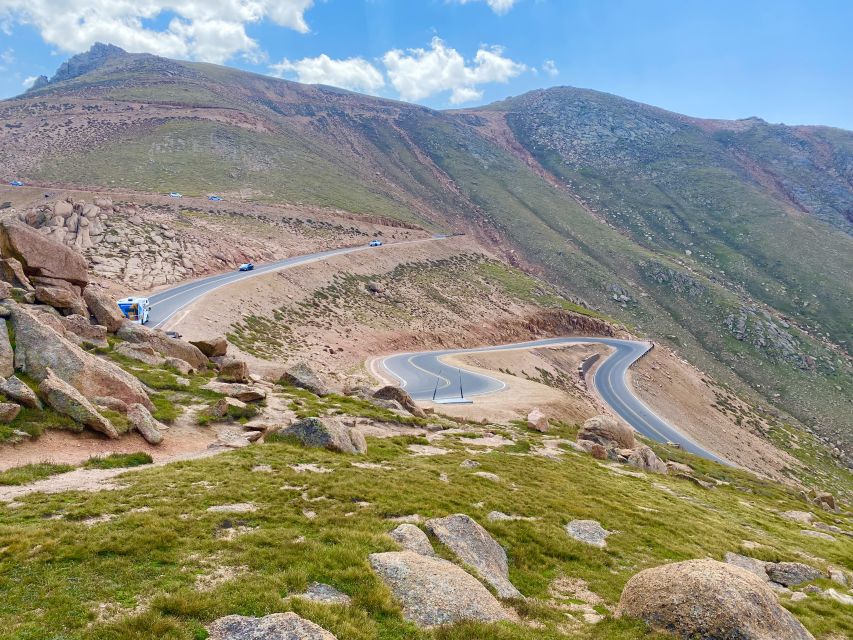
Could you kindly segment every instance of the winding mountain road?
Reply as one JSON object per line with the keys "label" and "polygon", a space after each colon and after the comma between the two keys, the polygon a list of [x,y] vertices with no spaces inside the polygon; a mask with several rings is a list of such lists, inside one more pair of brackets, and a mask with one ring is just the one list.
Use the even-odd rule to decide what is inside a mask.
{"label": "winding mountain road", "polygon": [[[431,400],[438,380],[437,399],[457,396],[460,383],[466,397],[480,396],[500,391],[506,386],[502,381],[481,373],[443,363],[441,358],[448,355],[494,351],[515,350],[594,342],[611,346],[616,350],[600,364],[592,379],[595,388],[603,400],[621,417],[643,435],[660,442],[677,442],[683,449],[709,459],[725,462],[714,454],[702,448],[659,417],[632,393],[626,379],[627,369],[651,347],[650,343],[598,337],[572,337],[547,339],[513,344],[467,349],[398,354],[381,358],[381,365],[417,400]],[[335,249],[289,258],[258,266],[250,272],[230,272],[202,278],[167,289],[150,296],[151,308],[148,327],[162,328],[173,316],[199,299],[221,288],[249,278],[346,254],[364,251],[380,251],[385,247],[440,240],[445,236],[403,241],[380,247],[357,246]]]}
{"label": "winding mountain road", "polygon": [[623,419],[640,433],[658,442],[676,442],[685,450],[703,457],[720,462],[726,462],[697,444],[658,416],[633,394],[627,381],[628,368],[651,348],[651,343],[610,338],[590,337],[573,337],[569,338],[555,338],[479,348],[396,354],[381,359],[380,364],[389,373],[417,400],[431,400],[434,394],[437,401],[460,398],[460,388],[466,398],[498,392],[505,388],[505,383],[488,375],[445,363],[442,358],[453,355],[550,347],[581,343],[600,343],[614,348],[614,352],[599,365],[591,381],[600,397]]}
{"label": "winding mountain road", "polygon": [[288,258],[257,266],[251,271],[242,272],[234,271],[198,279],[164,290],[149,296],[151,307],[148,326],[152,328],[163,328],[164,324],[177,313],[202,297],[220,288],[242,280],[297,266],[319,261],[341,255],[363,251],[380,251],[385,247],[441,240],[446,236],[437,235],[429,238],[402,241],[375,247],[364,245],[335,249]]}

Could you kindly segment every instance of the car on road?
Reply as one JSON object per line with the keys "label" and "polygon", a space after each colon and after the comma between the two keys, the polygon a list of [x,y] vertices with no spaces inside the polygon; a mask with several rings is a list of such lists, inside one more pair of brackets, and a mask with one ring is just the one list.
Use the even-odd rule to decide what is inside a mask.
{"label": "car on road", "polygon": [[213,201],[218,202],[223,200],[223,198],[217,195],[211,195],[206,198],[210,201]]}
{"label": "car on road", "polygon": [[14,180],[10,182],[10,186],[21,187],[19,186],[24,186],[24,182],[18,180]]}
{"label": "car on road", "polygon": [[170,192],[168,195],[173,198],[181,198],[182,196],[182,194],[178,192]]}
{"label": "car on road", "polygon": [[370,247],[375,247],[382,246],[383,243],[379,240],[372,240],[369,244]]}
{"label": "car on road", "polygon": [[244,263],[239,266],[238,271],[244,272],[245,271],[250,271],[254,270],[254,264],[250,262],[246,263]]}
{"label": "car on road", "polygon": [[132,322],[145,325],[148,322],[150,313],[150,302],[148,298],[142,297],[128,297],[117,301],[118,306],[124,316]]}

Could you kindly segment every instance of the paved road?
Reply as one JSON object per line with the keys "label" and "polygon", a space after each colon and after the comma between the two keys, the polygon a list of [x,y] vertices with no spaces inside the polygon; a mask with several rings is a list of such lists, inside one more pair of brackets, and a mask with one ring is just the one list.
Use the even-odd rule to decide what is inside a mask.
{"label": "paved road", "polygon": [[698,445],[654,413],[631,391],[626,379],[627,369],[651,347],[650,343],[635,341],[594,337],[574,337],[549,339],[480,348],[397,354],[382,359],[380,364],[417,400],[431,400],[435,392],[437,400],[460,398],[460,384],[466,398],[497,392],[506,386],[503,382],[487,375],[445,364],[441,357],[457,354],[526,349],[585,342],[594,342],[612,346],[616,350],[600,364],[594,375],[593,383],[600,396],[615,412],[640,433],[658,442],[674,442],[680,444],[683,449],[709,459],[721,462],[726,462]]}
{"label": "paved road", "polygon": [[444,239],[446,236],[435,236],[431,238],[404,241],[383,245],[379,247],[370,247],[366,245],[336,249],[285,259],[261,265],[256,265],[254,271],[244,272],[235,271],[199,279],[162,291],[149,297],[151,306],[148,326],[155,328],[162,327],[172,316],[200,298],[220,288],[241,280],[284,269],[330,258],[335,256],[367,250],[372,251],[380,251],[385,247]]}

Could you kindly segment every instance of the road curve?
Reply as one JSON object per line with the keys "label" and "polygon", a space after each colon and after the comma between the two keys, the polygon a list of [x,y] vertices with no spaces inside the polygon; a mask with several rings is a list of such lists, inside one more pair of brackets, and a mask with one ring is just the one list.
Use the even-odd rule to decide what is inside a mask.
{"label": "road curve", "polygon": [[151,308],[148,327],[162,328],[165,323],[177,313],[202,297],[220,288],[245,279],[346,254],[368,250],[381,252],[382,248],[444,239],[445,236],[438,235],[428,238],[402,241],[383,245],[379,247],[370,247],[366,244],[352,247],[346,247],[298,256],[256,266],[254,270],[246,272],[233,271],[194,280],[162,291],[150,296]]}
{"label": "road curve", "polygon": [[658,416],[634,395],[628,384],[626,375],[629,367],[652,347],[647,342],[595,337],[565,337],[477,348],[397,354],[380,359],[381,366],[396,379],[417,400],[438,399],[460,398],[460,386],[466,398],[498,392],[507,386],[501,381],[487,375],[444,363],[441,358],[449,355],[538,348],[580,343],[600,343],[612,347],[615,351],[598,366],[593,378],[594,388],[612,410],[640,433],[658,442],[676,442],[685,450],[711,460],[726,463],[726,461],[700,446]]}

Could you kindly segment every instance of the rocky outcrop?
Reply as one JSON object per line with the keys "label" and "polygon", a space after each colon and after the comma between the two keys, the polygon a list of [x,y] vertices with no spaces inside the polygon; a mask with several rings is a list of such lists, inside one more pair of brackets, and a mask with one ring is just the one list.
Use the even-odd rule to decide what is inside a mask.
{"label": "rocky outcrop", "polygon": [[337,418],[327,416],[322,418],[311,417],[300,420],[278,432],[281,436],[294,438],[305,446],[324,448],[345,453],[360,454],[366,451],[363,435],[347,426]]}
{"label": "rocky outcrop", "polygon": [[160,366],[164,365],[166,359],[157,353],[150,345],[121,342],[115,347],[114,352],[122,356],[141,362],[150,366]]}
{"label": "rocky outcrop", "polygon": [[476,569],[481,577],[494,587],[500,598],[522,598],[521,594],[508,579],[508,562],[506,552],[482,526],[465,514],[456,514],[442,518],[428,520],[424,525],[465,564]]}
{"label": "rocky outcrop", "polygon": [[8,398],[23,406],[35,409],[41,409],[42,405],[35,392],[27,385],[14,375],[0,381],[0,392]]}
{"label": "rocky outcrop", "polygon": [[667,464],[660,460],[651,448],[643,444],[638,444],[628,456],[627,463],[644,471],[663,474],[668,474]]}
{"label": "rocky outcrop", "polygon": [[577,540],[596,547],[602,548],[606,548],[606,539],[612,532],[603,528],[600,523],[594,520],[572,520],[565,527],[567,533],[573,538]]}
{"label": "rocky outcrop", "polygon": [[138,324],[129,322],[125,322],[117,332],[117,336],[128,342],[147,345],[164,357],[174,357],[189,363],[195,370],[202,370],[207,367],[208,359],[198,348],[187,342],[169,336],[158,330],[153,330]]}
{"label": "rocky outcrop", "polygon": [[795,562],[780,562],[766,564],[766,572],[770,580],[787,587],[797,585],[826,577],[821,571],[807,564]]}
{"label": "rocky outcrop", "polygon": [[318,396],[324,396],[329,394],[330,390],[326,383],[322,381],[318,374],[306,363],[300,362],[288,368],[280,377],[279,382],[308,390]]}
{"label": "rocky outcrop", "polygon": [[225,337],[220,336],[215,338],[190,341],[189,342],[199,349],[206,357],[214,357],[225,356],[227,352],[228,343]]}
{"label": "rocky outcrop", "polygon": [[548,432],[550,428],[549,422],[547,417],[537,407],[528,413],[527,420],[527,424],[528,428],[544,433]]}
{"label": "rocky outcrop", "polygon": [[447,560],[429,557],[409,551],[370,554],[369,558],[372,568],[388,586],[396,599],[400,601],[406,619],[425,628],[469,620],[487,622],[493,622],[511,619],[510,615],[493,595],[471,575]]}
{"label": "rocky outcrop", "polygon": [[208,640],[336,640],[335,636],[318,625],[292,612],[271,614],[261,618],[250,617],[238,615],[232,615],[217,619],[208,628]]}
{"label": "rocky outcrop", "polygon": [[669,564],[642,571],[631,578],[623,589],[616,614],[642,619],[653,627],[672,633],[682,638],[709,638],[749,640],[813,640],[812,635],[785,609],[779,604],[774,593],[759,577],[739,567],[710,560],[693,560]]}
{"label": "rocky outcrop", "polygon": [[118,438],[119,434],[110,421],[100,414],[97,410],[77,389],[58,377],[48,368],[39,386],[39,392],[46,404],[59,413],[68,416],[78,423],[101,433],[111,438]]}
{"label": "rocky outcrop", "polygon": [[250,375],[248,365],[245,361],[232,358],[228,358],[222,362],[219,370],[218,379],[225,382],[238,383],[245,383],[249,381]]}
{"label": "rocky outcrop", "polygon": [[383,400],[396,401],[407,411],[411,414],[417,417],[425,417],[425,413],[415,402],[409,393],[397,386],[391,385],[387,385],[375,391],[372,397]]}
{"label": "rocky outcrop", "polygon": [[82,295],[90,313],[94,317],[98,324],[105,326],[108,332],[113,333],[117,332],[123,324],[125,319],[118,306],[115,300],[102,289],[94,285],[89,285],[83,290]]}
{"label": "rocky outcrop", "polygon": [[234,398],[243,402],[255,402],[263,400],[267,397],[267,391],[261,387],[245,384],[231,383],[227,383],[214,380],[204,385],[204,388]]}
{"label": "rocky outcrop", "polygon": [[0,261],[0,278],[14,287],[24,289],[28,291],[32,291],[33,287],[29,279],[24,272],[23,267],[20,261],[14,258],[2,258]]}
{"label": "rocky outcrop", "polygon": [[418,527],[410,523],[403,523],[389,533],[390,537],[396,541],[403,549],[429,557],[435,557],[435,552],[427,535]]}
{"label": "rocky outcrop", "polygon": [[154,408],[140,381],[114,364],[84,351],[45,324],[24,306],[17,305],[11,309],[11,317],[16,336],[15,363],[17,368],[38,380],[44,379],[51,370],[85,397],[112,396],[130,404],[139,403],[149,408]]}
{"label": "rocky outcrop", "polygon": [[626,449],[633,449],[636,445],[633,428],[609,416],[599,415],[586,420],[577,434],[577,441],[586,440],[598,443],[608,448],[613,446]]}
{"label": "rocky outcrop", "polygon": [[62,317],[61,321],[66,331],[65,336],[83,344],[88,344],[96,347],[105,348],[109,346],[107,339],[107,330],[105,326],[96,324],[91,324],[88,319],[81,315],[75,313]]}
{"label": "rocky outcrop", "polygon": [[134,429],[149,443],[155,445],[159,444],[163,441],[162,430],[166,427],[153,417],[146,407],[140,404],[133,404],[128,407],[127,412],[127,418]]}
{"label": "rocky outcrop", "polygon": [[26,225],[16,221],[7,219],[0,222],[0,251],[5,258],[13,257],[20,262],[26,275],[30,278],[37,276],[58,279],[82,287],[88,284],[87,264],[82,255],[42,234]]}
{"label": "rocky outcrop", "polygon": [[11,423],[17,416],[21,410],[21,406],[19,404],[11,402],[4,402],[0,401],[0,423],[5,424]]}
{"label": "rocky outcrop", "polygon": [[0,376],[5,377],[12,376],[15,370],[14,361],[14,352],[10,341],[7,322],[2,320],[0,326]]}

